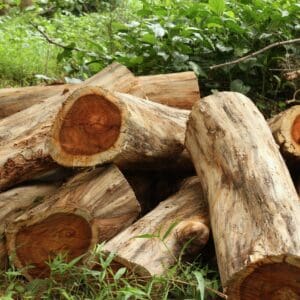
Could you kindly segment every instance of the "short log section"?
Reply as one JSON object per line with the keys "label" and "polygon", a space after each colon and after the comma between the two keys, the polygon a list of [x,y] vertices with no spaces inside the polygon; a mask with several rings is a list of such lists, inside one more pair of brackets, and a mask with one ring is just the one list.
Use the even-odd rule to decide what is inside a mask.
{"label": "short log section", "polygon": [[46,199],[39,205],[21,215],[13,222],[9,226],[6,232],[8,250],[14,259],[15,266],[21,269],[27,279],[42,278],[49,276],[49,266],[45,263],[61,254],[65,255],[67,262],[85,253],[87,258],[89,251],[98,243],[109,239],[128,226],[136,219],[140,212],[140,207],[131,188],[117,167],[112,165],[105,168],[101,168],[80,173],[71,179],[54,194]]}
{"label": "short log section", "polygon": [[190,153],[200,180],[204,189],[204,193],[208,195],[210,217],[221,280],[229,299],[239,300],[258,299],[264,300],[285,299],[300,299],[300,203],[288,170],[282,158],[268,126],[264,118],[252,102],[242,94],[230,92],[222,92],[204,98],[194,106],[187,126],[186,147]]}
{"label": "short log section", "polygon": [[162,275],[167,269],[174,265],[185,247],[186,251],[189,255],[197,255],[208,240],[209,234],[209,224],[207,203],[203,197],[201,186],[197,177],[193,177],[186,180],[178,192],[159,204],[156,208],[105,244],[103,250],[105,254],[115,253],[114,266],[118,267],[125,266],[132,272],[142,276]]}
{"label": "short log section", "polygon": [[281,153],[286,159],[289,165],[300,164],[300,105],[297,105],[290,108],[275,116],[271,119],[268,122],[271,129],[274,137],[280,148]]}
{"label": "short log section", "polygon": [[0,194],[0,255],[0,270],[8,266],[7,253],[6,246],[6,242],[4,233],[6,228],[9,223],[14,221],[17,217],[24,213],[24,211],[32,207],[38,205],[42,201],[44,197],[48,196],[55,192],[57,188],[57,184],[38,184],[34,185],[15,188]]}
{"label": "short log section", "polygon": [[121,167],[138,169],[142,168],[163,169],[171,165],[175,166],[177,161],[183,168],[192,168],[189,157],[184,152],[184,139],[187,119],[190,111],[170,107],[142,99],[126,94],[109,92],[99,87],[88,87],[77,90],[68,97],[58,114],[53,125],[48,147],[51,157],[59,164],[65,166],[78,166],[82,167],[113,162]]}
{"label": "short log section", "polygon": [[173,107],[184,109],[191,109],[196,102],[200,100],[200,92],[197,78],[194,72],[184,72],[180,73],[173,73],[169,74],[153,75],[143,76],[137,77],[140,86],[144,91],[146,96],[149,100]]}

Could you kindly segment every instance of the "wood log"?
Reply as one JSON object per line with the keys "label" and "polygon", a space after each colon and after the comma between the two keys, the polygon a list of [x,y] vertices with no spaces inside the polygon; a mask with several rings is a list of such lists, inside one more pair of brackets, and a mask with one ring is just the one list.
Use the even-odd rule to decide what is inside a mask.
{"label": "wood log", "polygon": [[53,193],[58,187],[56,184],[35,184],[37,185],[24,186],[9,190],[0,194],[0,269],[6,268],[8,265],[7,253],[6,246],[6,242],[4,234],[5,229],[9,223],[15,220],[19,216],[26,210],[35,205],[39,204],[43,197],[47,196]]}
{"label": "wood log", "polygon": [[186,180],[178,192],[159,204],[156,208],[122,232],[106,243],[103,248],[104,255],[115,253],[113,266],[118,267],[125,266],[132,272],[144,276],[162,275],[170,266],[174,265],[181,254],[184,246],[187,246],[186,250],[189,255],[197,255],[209,239],[209,224],[207,203],[202,193],[201,186],[197,177],[193,177]]}
{"label": "wood log", "polygon": [[77,166],[82,167],[113,162],[123,168],[143,168],[160,169],[181,164],[181,168],[191,168],[189,157],[183,153],[184,149],[184,139],[187,119],[189,114],[188,110],[177,109],[141,99],[127,94],[109,92],[99,87],[87,87],[76,90],[68,98],[57,115],[53,125],[48,147],[52,158],[58,163],[64,166]]}
{"label": "wood log", "polygon": [[[27,279],[48,277],[49,273],[49,268],[46,262],[60,254],[65,254],[67,262],[83,254],[88,258],[88,253],[97,243],[110,239],[120,231],[130,225],[137,217],[140,211],[140,207],[130,186],[117,167],[111,165],[104,168],[100,168],[80,173],[71,179],[54,194],[46,199],[39,205],[23,214],[10,224],[6,232],[9,255],[14,255],[14,263],[16,267],[21,269]],[[26,270],[26,266],[33,266]]]}
{"label": "wood log", "polygon": [[[210,217],[221,280],[229,299],[239,300],[268,299],[298,299],[300,295],[300,203],[287,168],[282,158],[265,120],[253,103],[244,95],[231,92],[222,92],[204,98],[194,106],[187,125],[186,146],[190,153],[205,193],[208,197]],[[276,298],[280,293],[283,298]]]}
{"label": "wood log", "polygon": [[[57,166],[51,158],[47,149],[46,144],[53,121],[62,104],[68,95],[73,90],[71,90],[63,95],[53,96],[53,100],[34,105],[4,119],[0,120],[0,190],[3,190],[14,184],[30,179],[41,172],[44,172]],[[118,64],[114,64],[109,66],[87,81],[88,84],[99,85],[109,89],[125,92],[131,89],[136,83],[135,77],[128,69]]]}
{"label": "wood log", "polygon": [[300,105],[296,105],[284,111],[270,119],[268,122],[274,137],[280,148],[280,150],[287,162],[291,167],[295,167],[297,169],[297,164],[299,167],[300,159]]}
{"label": "wood log", "polygon": [[159,103],[178,108],[185,109],[191,109],[196,102],[200,100],[200,92],[197,78],[194,72],[183,72],[177,73],[142,76],[138,77],[139,84],[144,91],[148,99]]}
{"label": "wood log", "polygon": [[8,88],[0,89],[0,119],[2,119],[27,108],[35,104],[40,103],[47,99],[51,102],[53,96],[58,95],[62,95],[67,92],[73,85],[68,84],[64,85],[40,86],[26,87],[12,88]]}
{"label": "wood log", "polygon": [[[135,85],[133,82],[129,89],[126,90],[126,93],[145,98],[147,98],[152,101],[179,108],[190,109],[195,102],[200,99],[200,93],[197,78],[193,72],[185,72],[180,73],[157,75],[153,75],[136,77]],[[20,111],[38,103],[45,101],[51,101],[53,96],[66,93],[71,89],[80,87],[82,84],[62,84],[64,85],[40,86],[13,88],[0,89],[0,119]],[[84,83],[93,85],[99,75],[96,75]]]}

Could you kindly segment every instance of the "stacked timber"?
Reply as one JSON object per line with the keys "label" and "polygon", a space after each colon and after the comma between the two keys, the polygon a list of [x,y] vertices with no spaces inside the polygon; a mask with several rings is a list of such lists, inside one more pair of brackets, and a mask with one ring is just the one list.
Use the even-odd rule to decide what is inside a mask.
{"label": "stacked timber", "polygon": [[223,288],[229,299],[300,299],[300,202],[294,184],[300,193],[299,177],[300,109],[296,106],[267,121],[248,98],[238,93],[222,92],[201,99],[197,79],[193,72],[135,77],[125,66],[114,63],[81,84],[0,90],[0,233],[3,237],[0,244],[0,268],[6,268],[9,255],[12,262],[28,280],[48,277],[50,273],[48,262],[61,254],[67,262],[78,258],[77,264],[88,263],[93,256],[93,248],[104,241],[103,255],[113,255],[114,268],[126,267],[130,272],[147,277],[162,275],[180,259],[199,255],[206,244],[212,231]]}

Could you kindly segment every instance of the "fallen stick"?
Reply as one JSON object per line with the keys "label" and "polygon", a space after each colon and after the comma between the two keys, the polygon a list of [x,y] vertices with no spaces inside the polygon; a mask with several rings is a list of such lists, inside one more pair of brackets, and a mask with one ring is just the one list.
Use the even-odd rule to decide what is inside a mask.
{"label": "fallen stick", "polygon": [[300,232],[300,202],[289,173],[265,120],[253,103],[242,94],[230,92],[222,92],[204,98],[194,106],[187,125],[186,146],[190,153],[205,193],[208,197],[210,217],[221,280],[229,299],[241,300],[254,299],[298,299],[300,295]]}
{"label": "fallen stick", "polygon": [[49,267],[46,263],[60,254],[65,254],[67,262],[84,254],[88,257],[89,251],[93,249],[96,244],[110,239],[133,222],[140,213],[140,207],[130,186],[117,167],[112,165],[105,168],[100,168],[81,173],[72,178],[55,193],[45,199],[42,203],[19,216],[16,220],[10,223],[6,231],[8,252],[14,259],[15,266],[20,269],[27,279],[42,278],[49,276]]}

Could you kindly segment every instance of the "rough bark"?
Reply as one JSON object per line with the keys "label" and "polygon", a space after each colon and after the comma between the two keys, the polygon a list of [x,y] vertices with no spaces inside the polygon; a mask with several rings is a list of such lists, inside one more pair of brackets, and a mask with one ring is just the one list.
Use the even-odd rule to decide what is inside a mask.
{"label": "rough bark", "polygon": [[146,96],[149,100],[170,106],[185,109],[191,109],[194,104],[200,99],[200,92],[197,78],[194,72],[183,72],[181,73],[176,73],[156,75],[144,76],[137,77],[139,84],[144,91]]}
{"label": "rough bark", "polygon": [[[286,110],[275,116],[271,119],[268,122],[274,137],[276,141],[280,147],[280,150],[287,162],[292,168],[294,164],[299,164],[300,160],[300,105],[296,105]],[[296,166],[293,167],[297,168]]]}
{"label": "rough bark", "polygon": [[40,103],[47,99],[52,100],[54,95],[62,95],[68,92],[73,85],[66,84],[66,85],[39,86],[12,88],[8,88],[0,89],[0,119],[2,119],[27,108],[35,104]]}
{"label": "rough bark", "polygon": [[[52,124],[58,112],[67,96],[74,90],[71,89],[63,95],[60,94],[52,97],[51,101],[44,102],[37,104],[4,119],[0,120],[0,190],[3,190],[14,184],[30,179],[39,173],[50,169],[57,166],[50,157],[46,144]],[[135,77],[128,69],[118,64],[114,64],[109,66],[93,77],[88,80],[85,84],[96,85],[100,85],[108,89],[126,92],[132,88],[136,83]]]}
{"label": "rough bark", "polygon": [[25,211],[29,208],[39,204],[45,196],[52,194],[58,187],[56,184],[35,184],[37,185],[26,186],[20,187],[4,192],[0,194],[0,269],[7,267],[7,257],[6,242],[4,234],[5,229],[9,223],[13,221]]}
{"label": "rough bark", "polygon": [[50,274],[46,262],[60,254],[65,254],[67,262],[86,253],[87,258],[89,252],[97,243],[110,239],[120,231],[130,225],[137,217],[140,211],[140,207],[130,186],[118,168],[112,165],[105,168],[101,168],[81,173],[72,178],[53,195],[45,199],[42,203],[18,217],[15,221],[10,224],[6,232],[9,255],[14,253],[14,265],[22,270],[26,266],[32,265],[33,268],[24,269],[24,274],[28,279],[46,277]]}
{"label": "rough bark", "polygon": [[[208,196],[210,218],[222,284],[226,289],[229,299],[252,299],[286,299],[286,297],[297,300],[300,296],[300,218],[300,203],[287,168],[282,158],[268,126],[262,115],[251,101],[242,94],[229,92],[222,92],[204,98],[194,106],[187,125],[186,146],[190,153],[205,192]],[[282,298],[275,298],[280,294]]]}
{"label": "rough bark", "polygon": [[182,168],[191,167],[188,155],[184,154],[184,139],[187,119],[190,111],[173,108],[125,94],[109,92],[99,87],[86,87],[77,90],[65,101],[54,122],[49,143],[49,152],[55,161],[64,166],[78,166],[82,167],[113,162],[122,168],[156,168],[160,169],[180,164]]}
{"label": "rough bark", "polygon": [[[190,255],[197,255],[208,240],[209,234],[209,226],[207,202],[204,199],[198,177],[193,177],[186,180],[179,191],[175,194],[159,204],[156,208],[105,244],[103,250],[105,254],[116,253],[113,266],[124,266],[134,273],[144,276],[161,275],[171,266],[173,265],[182,253],[184,246],[186,246],[186,252]],[[149,237],[148,234],[160,237]],[[146,235],[143,239],[142,235]]]}
{"label": "rough bark", "polygon": [[[155,102],[179,108],[190,109],[194,103],[200,99],[200,93],[197,78],[193,72],[185,72],[179,73],[157,75],[152,75],[136,77],[136,81],[129,88],[126,88],[126,93],[145,98]],[[60,85],[23,87],[19,88],[10,88],[0,89],[0,119],[1,119],[25,109],[35,104],[40,103],[46,100],[51,101],[53,96],[66,93],[71,89],[77,88],[81,86],[81,84],[64,84]],[[96,75],[85,82],[87,83],[95,81],[98,75]]]}

